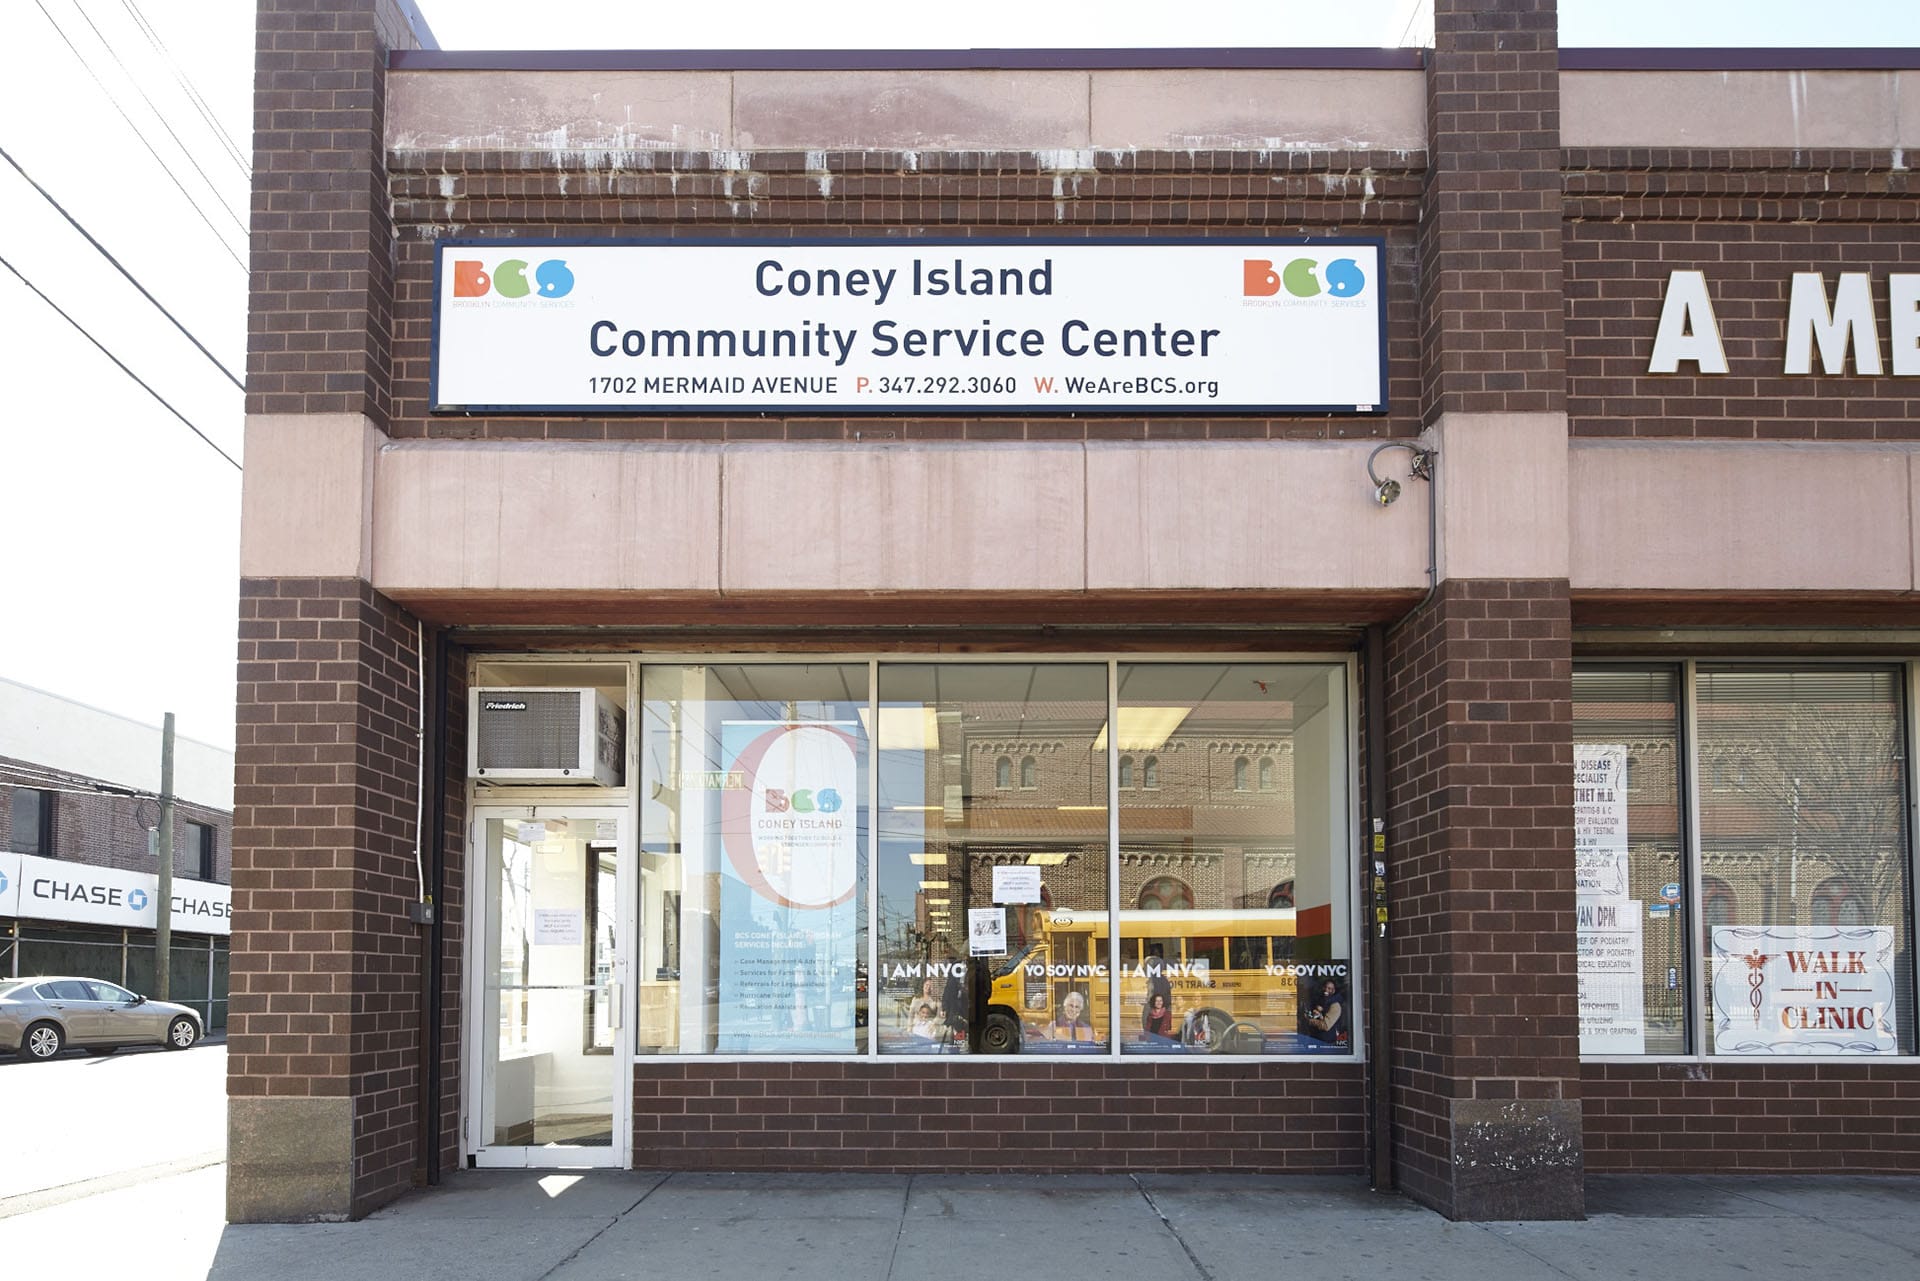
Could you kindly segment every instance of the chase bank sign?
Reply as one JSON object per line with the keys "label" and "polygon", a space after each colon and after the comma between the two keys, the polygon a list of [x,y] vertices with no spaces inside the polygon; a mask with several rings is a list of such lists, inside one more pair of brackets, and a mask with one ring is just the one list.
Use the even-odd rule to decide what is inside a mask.
{"label": "chase bank sign", "polygon": [[[157,924],[158,879],[155,874],[89,866],[25,855],[8,855],[0,860],[0,915],[152,930]],[[172,929],[190,933],[227,935],[230,931],[230,889],[226,885],[175,877],[170,907]]]}

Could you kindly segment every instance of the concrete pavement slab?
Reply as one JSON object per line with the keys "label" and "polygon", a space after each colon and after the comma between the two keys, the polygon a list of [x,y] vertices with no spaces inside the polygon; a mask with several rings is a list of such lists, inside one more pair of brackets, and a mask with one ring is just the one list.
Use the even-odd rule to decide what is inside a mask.
{"label": "concrete pavement slab", "polygon": [[581,1217],[609,1220],[629,1211],[668,1178],[665,1173],[630,1171],[502,1170],[465,1170],[452,1172],[439,1187],[423,1189],[405,1197],[371,1217],[446,1219],[523,1217],[534,1219]]}
{"label": "concrete pavement slab", "polygon": [[[899,1215],[839,1217],[833,1215],[717,1218],[704,1222],[692,1217],[657,1218],[648,1216],[644,1205],[586,1245],[551,1276],[551,1281],[646,1281],[715,1278],[735,1281],[745,1278],[779,1278],[783,1281],[882,1281],[889,1276],[901,1230]],[[918,1277],[930,1274],[915,1271],[893,1274]]]}
{"label": "concrete pavement slab", "polygon": [[1720,1190],[1751,1199],[1774,1212],[1783,1211],[1820,1218],[1875,1219],[1885,1216],[1911,1217],[1920,1209],[1920,1181],[1912,1178],[1861,1176],[1707,1176],[1702,1176],[1703,1181]]}
{"label": "concrete pavement slab", "polygon": [[645,1200],[638,1213],[646,1219],[690,1218],[705,1222],[740,1222],[769,1219],[808,1220],[823,1218],[883,1218],[897,1221],[901,1214],[908,1182],[907,1176],[824,1172],[806,1173],[675,1174]]}
{"label": "concrete pavement slab", "polygon": [[1116,1277],[1195,1278],[1202,1276],[1179,1242],[1126,1176],[1091,1178],[1033,1176],[1028,1178],[980,1179],[916,1178],[908,1195],[897,1276],[936,1281],[976,1281],[981,1275],[1034,1270],[1050,1273],[1072,1259],[1072,1270]]}
{"label": "concrete pavement slab", "polygon": [[225,1168],[219,1165],[164,1179],[158,1179],[0,1220],[0,1273],[10,1277],[55,1276],[82,1278],[138,1277],[143,1281],[203,1281],[222,1237]]}
{"label": "concrete pavement slab", "polygon": [[1742,1193],[1738,1182],[1723,1187],[1700,1175],[1595,1175],[1586,1179],[1586,1207],[1589,1218],[1612,1215],[1641,1218],[1749,1218],[1770,1216],[1778,1211]]}
{"label": "concrete pavement slab", "polygon": [[1170,1219],[1186,1208],[1241,1208],[1250,1213],[1294,1216],[1336,1214],[1349,1219],[1396,1218],[1429,1214],[1423,1207],[1395,1193],[1375,1193],[1359,1176],[1267,1175],[1144,1175],[1132,1176],[1141,1189]]}
{"label": "concrete pavement slab", "polygon": [[612,1224],[614,1218],[567,1218],[433,1219],[395,1216],[369,1218],[357,1223],[228,1226],[205,1281],[343,1281],[348,1278],[404,1277],[409,1281],[473,1281],[477,1278],[523,1281],[544,1277]]}
{"label": "concrete pavement slab", "polygon": [[1691,1281],[1791,1281],[1795,1278],[1847,1277],[1848,1281],[1911,1281],[1920,1274],[1920,1253],[1841,1225],[1775,1213],[1773,1217],[1694,1220],[1654,1220],[1604,1216],[1581,1223],[1526,1223],[1486,1225],[1485,1231],[1556,1269],[1553,1275],[1602,1281],[1666,1281],[1679,1276]]}

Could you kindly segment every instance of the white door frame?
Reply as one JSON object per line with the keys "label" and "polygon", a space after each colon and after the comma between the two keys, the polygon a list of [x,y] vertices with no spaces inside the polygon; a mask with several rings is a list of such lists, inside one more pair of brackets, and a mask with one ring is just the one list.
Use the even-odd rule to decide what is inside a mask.
{"label": "white door frame", "polygon": [[[463,1040],[462,1067],[463,1150],[473,1165],[481,1167],[531,1168],[628,1167],[631,1161],[633,1048],[630,1007],[633,922],[631,910],[637,871],[633,817],[624,801],[586,801],[476,806],[471,813],[467,865],[466,978],[462,1016]],[[497,1029],[478,1026],[487,1001],[485,963],[490,895],[496,891],[489,881],[484,834],[488,820],[544,818],[611,820],[615,823],[615,948],[608,997],[614,1020],[614,1046],[608,1071],[613,1077],[612,1141],[607,1147],[554,1145],[506,1146],[493,1144],[485,1132],[488,1038],[498,1036]]]}

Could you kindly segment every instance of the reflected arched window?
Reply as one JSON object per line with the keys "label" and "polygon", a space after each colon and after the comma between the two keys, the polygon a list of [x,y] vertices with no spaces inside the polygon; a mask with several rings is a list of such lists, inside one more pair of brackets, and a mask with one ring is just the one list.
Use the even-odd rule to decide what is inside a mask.
{"label": "reflected arched window", "polygon": [[1191,910],[1193,906],[1192,891],[1182,880],[1168,876],[1152,878],[1141,888],[1136,905],[1143,910]]}
{"label": "reflected arched window", "polygon": [[1020,785],[1024,790],[1037,787],[1037,764],[1035,758],[1031,756],[1027,756],[1022,759],[1020,766]]}
{"label": "reflected arched window", "polygon": [[1291,909],[1295,907],[1294,894],[1294,881],[1290,879],[1277,883],[1270,891],[1267,905],[1269,909]]}
{"label": "reflected arched window", "polygon": [[1237,758],[1234,763],[1233,770],[1233,786],[1235,791],[1244,791],[1248,790],[1249,761],[1245,758]]}
{"label": "reflected arched window", "polygon": [[1134,759],[1130,756],[1124,756],[1119,759],[1118,774],[1118,786],[1123,789],[1131,789],[1134,785]]}
{"label": "reflected arched window", "polygon": [[1143,766],[1143,786],[1149,789],[1154,789],[1160,787],[1159,764],[1157,756],[1150,756],[1145,759]]}
{"label": "reflected arched window", "polygon": [[1258,786],[1260,791],[1272,791],[1274,786],[1274,760],[1270,757],[1264,757],[1259,760],[1258,771]]}
{"label": "reflected arched window", "polygon": [[1010,758],[1002,756],[996,761],[995,770],[995,786],[1000,789],[1006,789],[1010,787],[1012,782],[1012,766]]}
{"label": "reflected arched window", "polygon": [[1738,912],[1737,897],[1732,889],[1726,882],[1714,877],[1704,877],[1702,883],[1703,922],[1710,929],[1715,926],[1736,924]]}
{"label": "reflected arched window", "polygon": [[1844,877],[1833,877],[1821,883],[1814,892],[1810,906],[1810,923],[1815,925],[1850,926],[1869,924],[1866,907],[1851,881]]}

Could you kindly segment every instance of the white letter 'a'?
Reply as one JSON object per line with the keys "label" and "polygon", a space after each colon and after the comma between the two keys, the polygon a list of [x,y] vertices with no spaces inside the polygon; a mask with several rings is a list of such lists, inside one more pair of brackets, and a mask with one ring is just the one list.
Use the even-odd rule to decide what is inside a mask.
{"label": "white letter 'a'", "polygon": [[1680,361],[1696,361],[1700,374],[1727,374],[1728,367],[1703,271],[1676,270],[1671,272],[1648,369],[1649,373],[1677,373]]}

